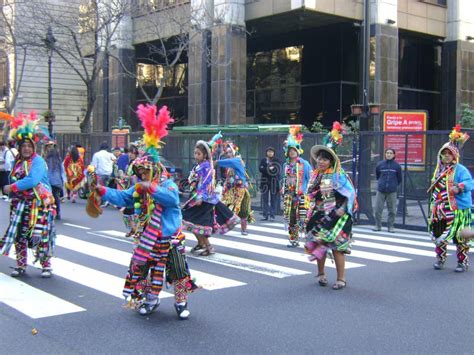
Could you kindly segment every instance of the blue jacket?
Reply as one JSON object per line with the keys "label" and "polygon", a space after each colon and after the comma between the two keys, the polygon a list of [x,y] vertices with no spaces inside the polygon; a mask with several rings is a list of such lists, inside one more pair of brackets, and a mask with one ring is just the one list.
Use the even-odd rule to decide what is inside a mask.
{"label": "blue jacket", "polygon": [[384,193],[392,193],[397,191],[397,187],[402,181],[402,176],[401,167],[396,161],[392,159],[393,160],[383,160],[378,163],[376,168],[377,188],[378,191]]}
{"label": "blue jacket", "polygon": [[[178,188],[172,180],[168,179],[158,185],[156,190],[152,195],[154,202],[163,208],[161,224],[163,237],[174,235],[182,223],[182,216],[179,204],[179,197]],[[106,192],[102,197],[103,200],[120,207],[134,208],[134,200],[132,195],[135,190],[135,185],[127,190],[121,191],[109,188],[106,188]]]}
{"label": "blue jacket", "polygon": [[472,204],[472,198],[471,191],[474,190],[474,182],[471,174],[467,168],[463,165],[458,163],[455,168],[454,181],[457,184],[461,183],[464,184],[464,188],[463,192],[455,195],[455,197],[458,209],[466,209],[471,208]]}
{"label": "blue jacket", "polygon": [[47,190],[51,191],[51,187],[48,178],[47,169],[47,165],[44,159],[40,155],[35,154],[33,158],[30,170],[27,175],[23,178],[15,182],[12,187],[13,191],[23,191],[35,188],[40,182]]}

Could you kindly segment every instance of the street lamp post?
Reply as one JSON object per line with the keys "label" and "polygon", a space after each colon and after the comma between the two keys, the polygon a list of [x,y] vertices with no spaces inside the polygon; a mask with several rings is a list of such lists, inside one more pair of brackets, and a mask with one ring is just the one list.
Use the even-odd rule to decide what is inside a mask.
{"label": "street lamp post", "polygon": [[55,117],[54,113],[52,109],[52,56],[55,46],[56,39],[53,34],[51,26],[48,26],[47,33],[44,42],[46,46],[48,55],[48,110],[45,116],[45,120],[47,121],[48,125],[48,131],[51,138],[53,137],[53,122],[55,121]]}

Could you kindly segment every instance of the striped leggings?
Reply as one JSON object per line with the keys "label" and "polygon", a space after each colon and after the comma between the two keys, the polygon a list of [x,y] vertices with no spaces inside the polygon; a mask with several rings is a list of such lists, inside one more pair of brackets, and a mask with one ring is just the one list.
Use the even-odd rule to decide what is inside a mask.
{"label": "striped leggings", "polygon": [[[469,266],[469,244],[465,243],[460,243],[456,244],[456,252],[458,263],[467,266]],[[448,242],[444,241],[443,241],[435,247],[435,251],[437,255],[437,257],[439,261],[444,263],[446,261],[447,257],[447,250]]]}
{"label": "striped leggings", "polygon": [[[17,268],[26,269],[27,265],[27,240],[23,238],[18,238],[15,242]],[[40,258],[40,263],[43,269],[49,269],[51,266],[50,257],[45,257],[47,258]],[[37,246],[42,248],[42,245]]]}

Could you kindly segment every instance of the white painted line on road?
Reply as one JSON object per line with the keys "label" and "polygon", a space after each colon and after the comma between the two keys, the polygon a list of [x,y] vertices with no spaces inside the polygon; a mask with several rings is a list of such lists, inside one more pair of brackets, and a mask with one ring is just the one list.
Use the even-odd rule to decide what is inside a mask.
{"label": "white painted line on road", "polygon": [[[402,262],[411,260],[411,259],[383,254],[361,251],[353,249],[350,255],[347,255],[347,257],[352,257],[361,258],[365,259],[390,263]],[[288,244],[288,241],[280,238],[269,237],[263,236],[256,234],[250,233],[246,236],[242,236],[239,232],[231,231],[226,234],[234,237],[244,239],[254,238],[254,240],[285,246]],[[297,248],[303,249],[302,245]],[[357,243],[354,244],[357,245]]]}
{"label": "white painted line on road", "polygon": [[369,242],[358,240],[355,243],[356,246],[386,250],[406,254],[423,256],[434,257],[436,255],[434,251],[429,251],[418,249],[406,247],[396,246],[384,244]]}
{"label": "white painted line on road", "polygon": [[[358,233],[356,235],[357,241],[359,238],[363,239],[367,239],[377,241],[388,242],[400,244],[412,245],[416,246],[429,247],[434,249],[435,245],[435,244],[431,242],[411,241],[413,240],[400,239],[389,237],[375,236],[370,234],[366,234]],[[456,247],[453,245],[448,245],[448,250],[456,250]]]}
{"label": "white painted line on road", "polygon": [[[113,263],[128,267],[130,263],[131,256],[131,252],[127,252],[93,243],[81,240],[64,235],[59,235],[56,241],[56,245],[64,248]],[[230,279],[202,272],[191,270],[191,275],[192,277],[196,276],[198,284],[203,288],[209,290],[213,290],[225,288],[245,285],[245,283]],[[101,231],[105,233],[110,231]],[[123,286],[123,279],[122,281],[122,288]]]}
{"label": "white painted line on road", "polygon": [[234,256],[220,253],[218,253],[204,257],[194,255],[190,253],[191,247],[186,247],[187,257],[221,265],[268,276],[278,278],[282,278],[299,275],[309,274],[310,272],[269,263]]}
{"label": "white painted line on road", "polygon": [[[191,248],[187,247],[186,249],[188,258],[197,259],[217,264],[242,270],[256,273],[278,278],[282,278],[292,276],[309,274],[310,272],[293,268],[290,268],[274,264],[239,257],[220,253],[215,254],[205,257],[200,257],[190,253]],[[119,237],[119,236],[123,237],[125,233],[118,231],[110,230],[108,231],[101,231],[100,233],[108,234]],[[193,269],[192,276],[195,272]],[[108,237],[113,238],[115,237]]]}
{"label": "white painted line on road", "polygon": [[[103,293],[119,298],[123,300],[122,294],[125,278],[115,276],[62,259],[58,258],[52,258],[53,275],[68,279],[68,280],[96,290]],[[172,297],[174,295],[164,292],[160,294],[160,298]],[[14,253],[10,253],[10,258],[15,259]],[[34,266],[30,261],[29,266]]]}
{"label": "white painted line on road", "polygon": [[17,279],[15,279],[2,273],[0,273],[0,302],[9,306],[31,318],[35,319],[85,311],[85,309],[46,292],[31,286]]}
{"label": "white painted line on road", "polygon": [[64,225],[80,229],[86,230],[90,230],[92,228],[82,226],[69,223],[63,223],[63,225]]}
{"label": "white painted line on road", "polygon": [[[226,240],[221,237],[211,238],[211,244],[216,245],[222,246],[228,248],[237,249],[253,253],[296,261],[305,263],[314,264],[313,262],[309,261],[307,255],[300,253],[293,252],[272,248],[265,247],[243,243]],[[346,261],[346,269],[365,266],[366,265]],[[195,237],[192,233],[186,232],[186,236],[191,238],[195,241]],[[335,265],[328,261],[326,264],[327,267],[335,268]]]}

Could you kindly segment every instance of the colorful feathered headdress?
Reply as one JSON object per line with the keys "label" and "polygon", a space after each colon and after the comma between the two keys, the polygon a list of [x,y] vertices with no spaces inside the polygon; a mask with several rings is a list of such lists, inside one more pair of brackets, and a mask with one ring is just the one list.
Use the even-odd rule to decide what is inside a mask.
{"label": "colorful feathered headdress", "polygon": [[289,154],[288,153],[289,148],[295,148],[299,155],[303,154],[303,150],[301,145],[303,139],[303,135],[301,131],[301,125],[291,125],[289,131],[289,132],[284,150],[285,150],[285,155]]}
{"label": "colorful feathered headdress", "polygon": [[323,142],[324,145],[336,152],[338,147],[339,147],[343,140],[343,135],[344,133],[342,125],[338,121],[334,121],[333,124],[331,131],[324,137]]}
{"label": "colorful feathered headdress", "polygon": [[470,136],[466,133],[461,133],[461,127],[458,123],[452,130],[449,135],[449,141],[443,145],[439,151],[438,156],[439,161],[441,162],[441,154],[443,150],[447,149],[451,151],[454,156],[456,162],[459,162],[460,156],[460,150],[465,143],[469,140]]}
{"label": "colorful feathered headdress", "polygon": [[225,152],[229,149],[231,150],[234,157],[240,156],[240,154],[239,147],[233,142],[229,140],[224,143],[224,148]]}
{"label": "colorful feathered headdress", "polygon": [[16,140],[20,146],[23,141],[31,141],[31,143],[36,144],[39,140],[38,134],[39,130],[39,120],[35,112],[30,112],[30,114],[28,115],[20,113],[10,121],[10,128],[9,137]]}
{"label": "colorful feathered headdress", "polygon": [[145,147],[145,153],[152,157],[155,163],[159,163],[159,151],[163,146],[162,138],[168,135],[168,125],[174,122],[174,121],[169,112],[167,106],[163,106],[157,114],[157,106],[148,104],[146,105],[139,105],[137,111],[137,115],[141,122],[142,126],[144,129],[143,140]]}

